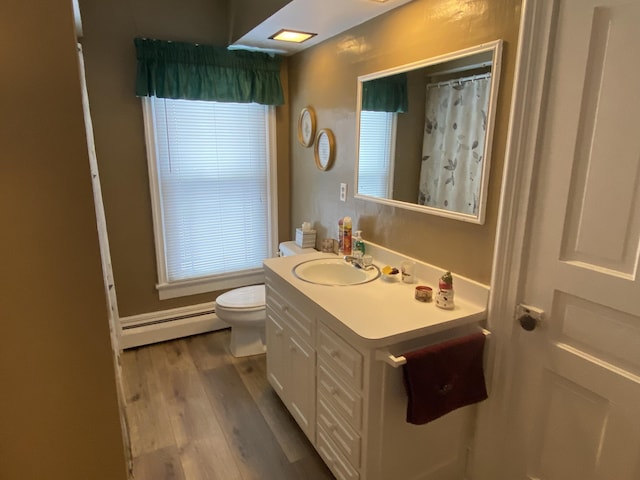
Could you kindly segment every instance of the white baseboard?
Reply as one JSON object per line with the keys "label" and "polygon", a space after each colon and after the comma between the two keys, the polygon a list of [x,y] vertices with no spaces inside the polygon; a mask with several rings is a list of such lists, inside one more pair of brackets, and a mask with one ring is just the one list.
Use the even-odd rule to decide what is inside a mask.
{"label": "white baseboard", "polygon": [[215,302],[208,303],[162,311],[143,314],[120,318],[121,331],[120,342],[120,348],[126,349],[212,331],[228,328],[229,325],[220,320],[215,313]]}

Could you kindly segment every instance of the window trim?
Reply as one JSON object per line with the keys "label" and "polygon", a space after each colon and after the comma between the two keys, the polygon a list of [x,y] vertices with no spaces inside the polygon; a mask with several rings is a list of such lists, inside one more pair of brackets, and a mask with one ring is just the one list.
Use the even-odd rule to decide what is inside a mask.
{"label": "window trim", "polygon": [[[262,268],[169,282],[167,274],[166,254],[164,234],[162,203],[160,199],[159,176],[157,165],[157,147],[154,129],[153,114],[154,107],[152,97],[142,97],[142,101],[150,194],[151,202],[157,272],[157,280],[156,288],[161,300],[222,290],[260,283],[264,283],[264,272]],[[277,203],[277,161],[276,118],[274,106],[267,106],[267,180],[269,192],[268,199],[269,224],[268,229],[268,250],[275,256],[278,248],[277,243],[278,214]]]}
{"label": "window trim", "polygon": [[396,144],[397,136],[397,128],[398,114],[394,112],[392,116],[390,137],[389,160],[389,169],[390,173],[387,180],[387,195],[389,198],[393,198],[394,191],[395,173]]}

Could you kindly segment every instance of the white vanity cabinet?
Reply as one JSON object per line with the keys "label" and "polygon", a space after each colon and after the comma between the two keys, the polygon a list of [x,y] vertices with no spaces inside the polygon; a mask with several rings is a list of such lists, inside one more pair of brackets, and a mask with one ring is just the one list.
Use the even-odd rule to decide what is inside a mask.
{"label": "white vanity cabinet", "polygon": [[[390,478],[407,478],[429,480],[463,480],[472,432],[475,406],[467,407],[453,412],[427,425],[411,425],[406,422],[407,398],[403,383],[401,368],[393,368],[376,357],[377,349],[355,348],[319,320],[317,326],[317,366],[316,370],[317,400],[316,420],[317,424],[316,447],[337,479],[386,480]],[[467,333],[466,328],[457,329],[386,347],[398,355],[424,345]]]}
{"label": "white vanity cabinet", "polygon": [[[391,478],[405,478],[415,480],[463,480],[472,437],[476,406],[461,408],[425,425],[413,425],[406,422],[407,396],[403,385],[402,368],[395,368],[384,361],[385,355],[399,355],[427,345],[476,331],[485,313],[483,303],[461,301],[456,313],[413,301],[411,285],[377,283],[355,287],[318,286],[301,281],[290,273],[295,261],[288,257],[265,261],[265,276],[267,288],[267,364],[268,380],[338,480],[387,480]],[[411,329],[403,325],[417,325]]]}
{"label": "white vanity cabinet", "polygon": [[361,478],[359,474],[362,444],[362,431],[364,398],[362,390],[363,356],[319,320],[317,338],[317,450],[338,479],[354,479]]}
{"label": "white vanity cabinet", "polygon": [[314,347],[315,331],[315,319],[312,313],[314,309],[313,304],[299,295],[294,296],[284,285],[275,286],[273,281],[267,283],[267,299],[266,340],[271,349],[267,357],[267,373],[269,381],[309,439],[313,442],[315,438],[315,409],[316,403],[315,382],[316,356]]}

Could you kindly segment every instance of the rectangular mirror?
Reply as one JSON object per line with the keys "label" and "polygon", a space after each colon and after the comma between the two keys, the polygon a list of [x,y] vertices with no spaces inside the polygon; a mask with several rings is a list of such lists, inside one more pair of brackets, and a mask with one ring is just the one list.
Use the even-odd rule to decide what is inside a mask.
{"label": "rectangular mirror", "polygon": [[367,200],[479,224],[484,223],[493,129],[500,71],[502,39],[479,46],[365,75],[358,77],[357,96],[357,155],[355,169],[356,198]]}

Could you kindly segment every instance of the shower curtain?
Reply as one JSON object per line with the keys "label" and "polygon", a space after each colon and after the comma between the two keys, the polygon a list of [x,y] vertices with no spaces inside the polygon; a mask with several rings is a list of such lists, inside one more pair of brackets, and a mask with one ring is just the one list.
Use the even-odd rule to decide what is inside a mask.
{"label": "shower curtain", "polygon": [[418,202],[420,204],[471,215],[478,215],[478,200],[482,179],[487,112],[491,81],[487,74],[479,77],[474,77],[427,85],[425,125]]}

